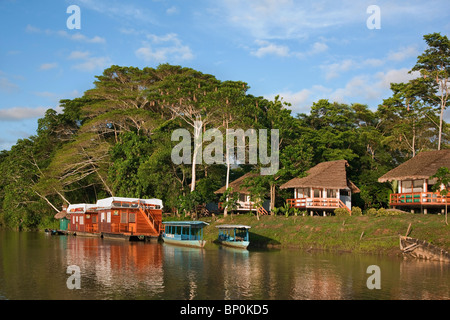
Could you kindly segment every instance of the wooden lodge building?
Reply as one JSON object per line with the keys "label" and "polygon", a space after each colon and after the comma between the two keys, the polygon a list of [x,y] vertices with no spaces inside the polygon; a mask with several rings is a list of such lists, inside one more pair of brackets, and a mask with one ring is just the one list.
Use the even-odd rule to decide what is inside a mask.
{"label": "wooden lodge building", "polygon": [[307,177],[295,178],[280,186],[280,189],[294,189],[294,199],[287,199],[287,203],[292,207],[306,210],[312,215],[316,212],[326,214],[332,212],[338,208],[344,208],[351,214],[351,201],[352,193],[359,193],[360,191],[347,177],[346,169],[349,163],[345,160],[338,160],[336,161],[322,162],[307,171]]}
{"label": "wooden lodge building", "polygon": [[107,238],[118,238],[129,239],[133,238],[144,239],[157,237],[161,234],[162,228],[162,211],[163,205],[161,200],[157,199],[141,199],[112,197],[98,200],[96,204],[81,204],[69,205],[67,212],[70,221],[68,231],[72,232],[78,235],[91,236],[101,236]]}
{"label": "wooden lodge building", "polygon": [[[239,178],[229,183],[229,187],[235,192],[239,192],[239,197],[237,203],[237,211],[240,212],[248,211],[250,212],[254,211],[255,212],[259,210],[261,214],[267,214],[270,209],[270,201],[265,200],[262,207],[257,207],[254,201],[251,200],[250,192],[249,187],[245,186],[247,182],[258,175],[257,173],[250,172],[245,174]],[[224,194],[226,191],[226,186],[224,186],[213,193],[217,194]],[[220,211],[223,211],[224,209],[220,201],[218,207]]]}
{"label": "wooden lodge building", "polygon": [[439,192],[433,192],[431,188],[438,181],[430,178],[436,173],[439,168],[444,167],[450,168],[450,150],[442,150],[438,151],[433,151],[421,152],[411,159],[388,172],[378,179],[379,182],[393,182],[397,184],[397,193],[391,193],[389,202],[391,207],[413,212],[418,211],[425,213],[432,212],[443,212],[445,205],[450,199],[450,195],[446,197],[440,195]]}

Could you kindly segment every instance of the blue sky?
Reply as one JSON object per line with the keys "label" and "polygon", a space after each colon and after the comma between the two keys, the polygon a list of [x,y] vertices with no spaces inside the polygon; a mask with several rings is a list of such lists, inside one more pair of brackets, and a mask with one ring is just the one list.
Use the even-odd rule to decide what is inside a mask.
{"label": "blue sky", "polygon": [[[125,66],[154,67],[166,62],[192,68],[215,76],[220,80],[239,80],[247,82],[251,88],[249,93],[271,99],[276,95],[291,103],[293,113],[308,112],[313,102],[321,98],[347,103],[363,103],[374,109],[390,94],[389,83],[409,80],[413,75],[407,74],[426,47],[422,35],[435,32],[450,36],[450,4],[449,0],[413,1],[396,0],[392,1],[361,0],[343,1],[249,0],[132,0],[128,1],[110,0],[0,0],[0,149],[9,149],[17,140],[35,134],[38,120],[49,107],[58,110],[58,100],[76,98],[92,87],[95,77],[112,64]],[[66,12],[70,5],[80,6],[81,29],[68,29],[66,21],[72,15]],[[371,4],[380,7],[381,29],[368,29],[366,22],[372,14],[366,11]]]}

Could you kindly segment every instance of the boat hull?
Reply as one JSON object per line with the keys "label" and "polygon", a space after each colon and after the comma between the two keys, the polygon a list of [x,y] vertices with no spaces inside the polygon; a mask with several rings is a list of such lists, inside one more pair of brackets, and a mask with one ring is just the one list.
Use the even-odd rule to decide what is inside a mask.
{"label": "boat hull", "polygon": [[437,261],[446,262],[450,262],[450,253],[441,248],[435,246],[425,241],[404,236],[400,236],[400,248],[403,254],[414,258],[421,259]]}
{"label": "boat hull", "polygon": [[249,245],[249,241],[220,241],[219,239],[219,243],[222,245],[229,247],[243,249],[247,249],[247,248]]}
{"label": "boat hull", "polygon": [[205,246],[206,242],[205,240],[181,240],[170,238],[163,236],[162,238],[164,242],[170,244],[174,245],[191,247],[202,248]]}

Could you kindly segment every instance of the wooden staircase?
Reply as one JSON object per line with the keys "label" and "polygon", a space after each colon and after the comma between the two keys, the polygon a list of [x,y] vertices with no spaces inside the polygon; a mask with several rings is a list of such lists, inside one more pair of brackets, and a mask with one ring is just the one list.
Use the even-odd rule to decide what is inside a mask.
{"label": "wooden staircase", "polygon": [[258,208],[258,214],[261,215],[266,215],[270,214],[268,212],[265,208],[261,206],[261,207]]}
{"label": "wooden staircase", "polygon": [[342,202],[343,201],[339,199],[338,205],[339,203],[339,208],[341,208],[346,209],[349,213],[351,216],[351,210]]}
{"label": "wooden staircase", "polygon": [[151,209],[150,210],[141,205],[139,205],[139,211],[146,221],[151,230],[151,232],[150,232],[152,236],[159,236],[162,230],[162,223],[156,218]]}

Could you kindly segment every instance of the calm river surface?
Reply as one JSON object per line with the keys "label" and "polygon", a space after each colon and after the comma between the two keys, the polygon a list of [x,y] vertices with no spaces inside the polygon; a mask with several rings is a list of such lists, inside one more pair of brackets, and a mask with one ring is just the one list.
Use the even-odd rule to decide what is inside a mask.
{"label": "calm river surface", "polygon": [[[321,253],[308,253],[289,249],[274,251],[244,251],[227,249],[211,243],[203,250],[186,248],[158,243],[126,242],[94,238],[67,236],[52,236],[40,233],[0,231],[0,300],[6,299],[83,300],[115,299],[120,300],[141,299],[190,300],[222,300],[227,299],[238,300],[365,299],[450,299],[450,268],[449,264],[365,255]],[[368,290],[367,281],[372,274],[367,273],[367,268],[373,264],[380,268],[381,289]],[[77,266],[80,272],[80,289],[69,289],[67,283],[72,274],[67,273],[69,266]]]}

